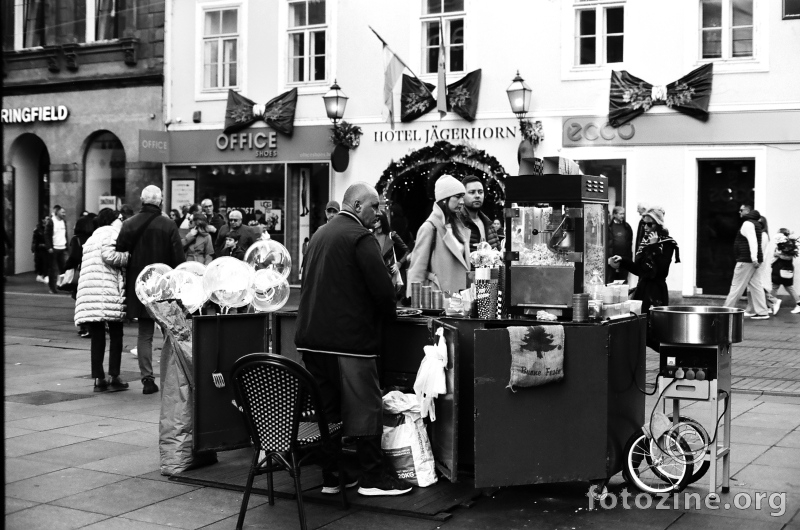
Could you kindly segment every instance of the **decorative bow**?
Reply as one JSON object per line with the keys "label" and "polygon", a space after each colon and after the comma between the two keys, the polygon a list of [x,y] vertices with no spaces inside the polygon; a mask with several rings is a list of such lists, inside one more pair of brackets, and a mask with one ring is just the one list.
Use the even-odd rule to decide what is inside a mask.
{"label": "decorative bow", "polygon": [[708,107],[712,83],[712,62],[698,68],[674,82],[665,86],[654,86],[624,71],[612,71],[611,78],[609,104],[609,124],[613,127],[618,127],[632,120],[648,110],[654,105],[663,104],[678,111],[703,121],[708,120]]}
{"label": "decorative bow", "polygon": [[258,120],[263,120],[271,127],[277,131],[290,136],[292,135],[294,118],[297,100],[297,88],[293,89],[278,96],[265,104],[257,104],[232,90],[229,90],[225,116],[225,123],[224,134],[233,133],[248,127]]}
{"label": "decorative bow", "polygon": [[[479,97],[481,77],[481,70],[479,69],[468,74],[458,81],[446,86],[446,90],[448,111],[453,111],[466,120],[472,122],[475,118]],[[424,83],[416,77],[411,77],[404,74],[402,83],[401,106],[401,122],[411,122],[437,107],[437,102],[431,94],[435,86],[429,83]]]}

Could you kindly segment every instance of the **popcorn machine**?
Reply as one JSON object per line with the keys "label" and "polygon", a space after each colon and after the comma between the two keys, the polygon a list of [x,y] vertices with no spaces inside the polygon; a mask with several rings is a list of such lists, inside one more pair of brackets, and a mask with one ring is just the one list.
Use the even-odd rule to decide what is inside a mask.
{"label": "popcorn machine", "polygon": [[606,262],[607,210],[608,199],[607,178],[600,176],[551,174],[540,176],[518,176],[508,178],[505,183],[506,203],[513,205],[505,210],[505,261],[507,273],[504,287],[508,312],[513,315],[523,314],[528,310],[546,309],[556,313],[572,310],[573,294],[589,292],[589,283],[593,271],[598,270],[603,279]]}

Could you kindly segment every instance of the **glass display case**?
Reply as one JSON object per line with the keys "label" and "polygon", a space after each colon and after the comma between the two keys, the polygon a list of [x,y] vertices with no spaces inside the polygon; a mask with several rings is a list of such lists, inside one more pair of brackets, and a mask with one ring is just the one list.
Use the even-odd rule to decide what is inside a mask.
{"label": "glass display case", "polygon": [[608,195],[606,178],[583,175],[512,176],[506,180],[506,202],[513,206],[506,210],[506,251],[508,309],[510,313],[521,313],[526,308],[568,309],[572,307],[572,294],[588,292],[593,270],[604,272],[606,257],[607,213]]}

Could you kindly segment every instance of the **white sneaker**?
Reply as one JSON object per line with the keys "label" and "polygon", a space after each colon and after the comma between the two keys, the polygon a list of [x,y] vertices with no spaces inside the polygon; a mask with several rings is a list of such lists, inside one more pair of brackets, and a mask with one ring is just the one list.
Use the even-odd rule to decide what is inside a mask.
{"label": "white sneaker", "polygon": [[130,350],[132,357],[137,358],[138,358],[138,348],[134,348]]}
{"label": "white sneaker", "polygon": [[800,313],[800,304],[799,304],[795,306],[795,307],[791,312],[792,314],[796,314]]}
{"label": "white sneaker", "polygon": [[773,315],[777,315],[779,309],[782,303],[782,301],[781,299],[777,299],[773,304]]}
{"label": "white sneaker", "polygon": [[47,283],[48,281],[48,279],[43,276],[37,274],[36,281],[42,283]]}
{"label": "white sneaker", "polygon": [[745,317],[751,317],[755,316],[755,313],[753,313],[745,311],[744,314]]}

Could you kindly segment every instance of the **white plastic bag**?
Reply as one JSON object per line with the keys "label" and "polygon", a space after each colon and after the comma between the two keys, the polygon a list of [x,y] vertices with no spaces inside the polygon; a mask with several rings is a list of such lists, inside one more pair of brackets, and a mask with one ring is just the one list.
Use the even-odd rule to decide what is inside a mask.
{"label": "white plastic bag", "polygon": [[381,446],[399,478],[421,487],[427,487],[437,482],[433,454],[424,423],[419,413],[420,407],[415,395],[392,391],[383,397],[384,423]]}
{"label": "white plastic bag", "polygon": [[422,361],[413,387],[421,407],[421,418],[430,417],[431,422],[436,420],[434,398],[447,393],[445,370],[447,363],[447,350],[444,335],[444,329],[441,327],[436,330],[437,341],[436,345],[429,345],[424,347],[425,356]]}

